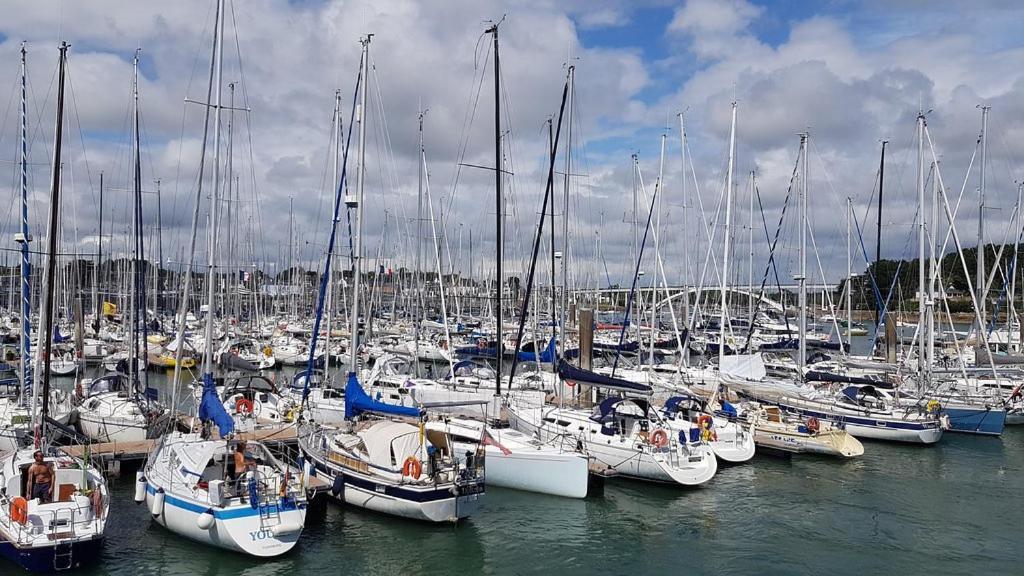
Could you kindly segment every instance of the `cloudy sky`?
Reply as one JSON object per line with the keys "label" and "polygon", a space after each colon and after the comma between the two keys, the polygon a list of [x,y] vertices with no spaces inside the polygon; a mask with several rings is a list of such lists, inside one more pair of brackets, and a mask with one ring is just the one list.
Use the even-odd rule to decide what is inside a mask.
{"label": "cloudy sky", "polygon": [[[347,132],[363,35],[371,33],[364,234],[367,254],[397,268],[412,263],[415,245],[419,110],[426,110],[424,136],[435,225],[455,269],[481,277],[493,268],[495,206],[492,171],[462,165],[494,166],[492,50],[488,22],[500,19],[504,161],[506,171],[507,265],[515,272],[524,269],[546,179],[547,120],[556,115],[568,65],[575,66],[569,197],[569,260],[575,284],[591,286],[627,281],[633,274],[634,213],[643,227],[659,171],[661,136],[666,135],[658,243],[668,282],[698,281],[710,234],[717,234],[714,255],[721,259],[724,217],[714,218],[725,188],[731,103],[738,102],[731,275],[745,282],[749,264],[750,172],[755,171],[762,205],[754,210],[754,281],[760,279],[767,257],[764,225],[774,234],[799,150],[799,132],[809,132],[809,225],[818,251],[808,257],[811,278],[833,281],[846,271],[846,197],[865,227],[864,247],[873,255],[879,141],[889,140],[885,185],[883,256],[915,257],[917,243],[910,241],[916,212],[916,115],[923,109],[950,202],[964,191],[956,228],[965,245],[976,244],[980,157],[968,173],[981,125],[980,105],[990,106],[987,168],[987,242],[1003,241],[1016,199],[1024,132],[1024,53],[1017,29],[1024,12],[1017,2],[844,1],[588,0],[481,1],[345,0],[332,1],[227,0],[223,99],[227,105],[229,81],[236,85],[234,122],[232,165],[237,201],[223,204],[217,228],[222,261],[227,260],[227,229],[246,247],[233,263],[279,269],[287,263],[291,229],[298,261],[315,266],[324,250],[332,194],[332,120],[336,89],[342,94],[343,126]],[[164,261],[185,259],[203,132],[203,107],[208,84],[215,0],[169,2],[2,0],[0,28],[0,146],[8,211],[0,216],[6,235],[12,230],[16,197],[19,49],[28,42],[31,219],[39,239],[47,205],[58,41],[71,43],[64,165],[63,241],[69,251],[94,252],[97,238],[99,173],[105,176],[104,226],[114,251],[123,250],[129,212],[132,57],[140,46],[143,184],[151,192],[160,179]],[[796,271],[797,212],[791,208],[782,224],[777,258],[783,283]],[[156,245],[156,194],[144,197],[147,243]],[[685,183],[678,114],[684,113],[688,146]],[[199,252],[204,250],[209,181],[201,205]],[[556,192],[561,219],[564,159],[559,154]],[[651,236],[642,267],[652,279],[654,240]]]}

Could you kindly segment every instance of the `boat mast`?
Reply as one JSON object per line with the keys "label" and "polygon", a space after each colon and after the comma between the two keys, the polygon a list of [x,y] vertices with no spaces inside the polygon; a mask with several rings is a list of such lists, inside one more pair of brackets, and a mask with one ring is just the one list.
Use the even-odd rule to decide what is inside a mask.
{"label": "boat mast", "polygon": [[729,154],[726,181],[726,207],[724,237],[724,244],[723,265],[721,274],[720,295],[720,324],[719,329],[720,333],[718,355],[719,369],[721,372],[725,352],[726,330],[728,320],[726,303],[727,297],[727,276],[729,268],[729,244],[731,225],[732,191],[735,154],[735,136],[737,109],[737,104],[734,100],[731,105],[731,119],[729,145]]}
{"label": "boat mast", "polygon": [[806,360],[807,297],[806,275],[807,211],[808,181],[809,174],[808,163],[808,145],[809,133],[800,133],[800,144],[802,160],[802,169],[799,223],[800,233],[800,244],[799,248],[800,268],[798,279],[799,287],[799,321],[798,364],[801,380],[803,379]]}
{"label": "boat mast", "polygon": [[[324,379],[326,383],[330,370],[331,356],[331,348],[330,344],[334,306],[334,267],[333,262],[334,256],[333,251],[329,256],[327,275],[327,290],[326,294],[327,320],[324,349],[325,353],[324,370]],[[333,185],[336,192],[340,186],[340,167],[342,148],[342,126],[341,89],[335,89],[334,131],[335,147],[333,161]],[[311,374],[307,374],[307,380],[311,378]],[[332,226],[336,225],[332,220]]]}
{"label": "boat mast", "polygon": [[66,60],[68,46],[66,42],[62,42],[59,51],[58,90],[57,95],[52,172],[49,219],[49,227],[47,237],[47,264],[45,282],[44,306],[41,311],[40,334],[44,343],[42,377],[42,387],[40,409],[38,442],[44,443],[47,436],[45,432],[46,424],[49,415],[50,379],[50,369],[53,340],[52,333],[53,323],[52,312],[54,300],[59,223],[58,219],[60,199],[61,159]]}
{"label": "boat mast", "polygon": [[847,196],[847,247],[846,252],[847,260],[846,283],[845,287],[846,291],[847,329],[847,345],[851,347],[852,353],[852,328],[853,324],[852,313],[852,280],[853,276],[852,269],[852,224],[853,216],[852,199]]}
{"label": "boat mast", "polygon": [[559,341],[562,347],[566,347],[566,330],[568,302],[568,276],[567,269],[569,249],[569,221],[568,216],[570,201],[570,194],[569,187],[570,183],[573,125],[574,113],[574,89],[575,65],[570,65],[568,71],[568,116],[565,154],[563,186],[563,204],[562,227],[563,235],[561,264],[562,286],[562,304],[559,321]]}
{"label": "boat mast", "polygon": [[415,274],[416,291],[418,298],[416,310],[414,332],[415,361],[413,363],[418,378],[420,371],[420,336],[424,315],[423,285],[425,280],[422,270],[422,236],[423,202],[424,158],[423,122],[425,111],[421,110],[418,116],[418,143],[419,149],[418,174],[417,217],[416,228],[416,251]]}
{"label": "boat mast", "polygon": [[[224,0],[218,0],[218,19],[214,52],[215,68],[214,81],[214,142],[213,173],[210,215],[209,222],[207,259],[208,263],[207,280],[207,317],[205,332],[203,371],[204,377],[213,378],[213,343],[214,309],[216,281],[216,227],[218,222],[220,174],[221,165],[220,158],[223,51],[223,35],[224,27],[223,8]],[[179,347],[184,343],[178,342]]]}
{"label": "boat mast", "polygon": [[[132,286],[133,296],[130,310],[132,331],[131,338],[132,346],[129,355],[129,376],[133,386],[139,376],[139,361],[145,362],[147,352],[146,301],[145,281],[143,268],[144,248],[142,221],[141,156],[140,136],[138,80],[138,71],[139,53],[142,49],[137,49],[133,61],[133,164],[134,256],[132,262],[133,281]],[[140,341],[140,323],[142,332]],[[147,377],[142,377],[148,381]]]}
{"label": "boat mast", "polygon": [[496,290],[495,303],[496,325],[496,366],[495,395],[501,396],[503,360],[503,333],[502,302],[503,280],[503,245],[502,223],[503,219],[502,171],[501,117],[500,70],[498,22],[484,32],[491,33],[493,37],[494,61],[494,102],[495,110],[494,114],[495,130],[495,163],[496,233]]}
{"label": "boat mast", "polygon": [[976,283],[978,294],[978,305],[979,309],[978,326],[979,331],[985,329],[986,304],[985,299],[987,291],[985,275],[984,232],[984,212],[986,208],[986,174],[987,152],[987,123],[990,106],[980,106],[982,113],[981,144],[980,184],[979,193],[978,222],[978,235]]}
{"label": "boat mast", "polygon": [[[680,225],[682,238],[688,238],[687,231],[688,209],[689,209],[688,198],[686,163],[686,142],[684,112],[678,112],[680,138],[682,197],[684,210]],[[689,250],[683,250],[684,264],[682,293],[683,291],[683,316],[688,327],[690,321],[689,290],[688,286],[690,267]],[[683,365],[688,365],[689,354],[684,351],[682,355]]]}
{"label": "boat mast", "polygon": [[[878,267],[881,260],[881,240],[883,196],[884,184],[885,150],[888,140],[881,140],[881,153],[879,167],[879,180],[878,211],[876,223],[876,242],[875,277],[878,278],[879,271]],[[876,303],[875,310],[875,326],[876,336],[880,327],[881,319],[881,303]]]}
{"label": "boat mast", "polygon": [[[362,51],[360,75],[362,86],[356,119],[359,125],[359,152],[357,158],[357,197],[355,201],[356,212],[355,216],[356,224],[353,266],[352,312],[350,316],[350,343],[349,347],[350,377],[358,373],[358,366],[359,294],[361,282],[362,254],[362,228],[363,220],[362,216],[365,178],[365,115],[369,85],[368,79],[369,63],[369,46],[373,35],[369,34],[361,39]],[[347,206],[352,207],[350,202],[346,202]],[[369,317],[366,322],[372,322]]]}
{"label": "boat mast", "polygon": [[748,330],[752,330],[754,321],[753,279],[754,261],[754,202],[756,183],[756,172],[751,169],[750,176],[749,203],[748,215],[749,219],[748,230],[748,248],[749,252],[748,267],[748,280],[747,289],[748,311]]}
{"label": "boat mast", "polygon": [[[918,239],[919,259],[918,308],[918,389],[919,394],[924,388],[923,380],[926,370],[925,348],[926,344],[924,313],[925,285],[925,243],[924,210],[925,206],[924,193],[924,127],[925,119],[923,113],[919,113],[917,118],[918,138],[918,167],[917,182],[918,204]],[[983,328],[983,321],[980,322],[979,329]]]}
{"label": "boat mast", "polygon": [[98,214],[99,220],[98,227],[97,250],[96,262],[93,273],[94,308],[96,316],[93,326],[96,337],[99,338],[102,325],[102,302],[99,289],[101,277],[102,263],[103,213],[104,179],[104,174],[101,170],[99,177],[99,207]]}
{"label": "boat mast", "polygon": [[[27,148],[28,144],[27,123],[27,85],[26,45],[23,41],[21,49],[21,75],[20,90],[21,94],[20,111],[20,163],[21,221],[21,229],[15,240],[20,245],[21,259],[21,295],[22,299],[20,315],[21,331],[21,357],[20,368],[21,390],[21,401],[24,406],[33,392],[30,355],[31,291],[30,278],[31,272],[29,244],[31,240],[29,231],[28,208]],[[31,413],[35,418],[34,404]]]}

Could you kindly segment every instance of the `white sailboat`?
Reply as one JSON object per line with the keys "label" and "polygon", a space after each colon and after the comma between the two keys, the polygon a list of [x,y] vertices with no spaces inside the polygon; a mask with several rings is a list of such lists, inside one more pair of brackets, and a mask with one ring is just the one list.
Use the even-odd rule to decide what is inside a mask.
{"label": "white sailboat", "polygon": [[[49,408],[52,338],[46,338],[41,350],[42,382],[42,404],[37,418],[33,410],[33,427],[40,430],[38,445],[13,451],[0,458],[0,554],[27,570],[38,572],[62,571],[87,565],[98,557],[102,549],[109,505],[109,497],[105,478],[88,460],[69,456],[49,446],[51,423]],[[61,150],[67,44],[63,42],[60,48],[54,146],[44,297],[40,325],[42,334],[52,334],[59,222]],[[25,51],[22,47],[22,185],[25,190],[25,128],[26,124],[25,87]],[[40,472],[32,466],[46,466],[50,478],[49,491],[44,484],[33,484],[29,493],[28,479],[38,480]]]}
{"label": "white sailboat", "polygon": [[[163,436],[137,475],[135,502],[145,502],[155,522],[178,534],[202,543],[259,557],[278,556],[295,547],[304,527],[306,512],[305,475],[293,473],[289,466],[275,458],[266,447],[256,442],[250,443],[246,453],[232,438],[236,423],[227,413],[214,384],[213,362],[216,250],[212,228],[218,224],[220,172],[220,129],[224,9],[224,0],[218,0],[214,28],[215,36],[211,66],[210,91],[214,92],[214,187],[211,197],[210,240],[208,244],[207,309],[202,391],[198,414],[205,427],[202,433],[172,431]],[[201,170],[195,200],[187,271],[185,275],[180,317],[184,317],[189,300],[190,281],[203,179]],[[182,364],[179,360],[175,364],[174,391],[178,389]],[[180,322],[175,340],[182,341],[185,325]],[[211,424],[217,426],[220,438],[210,436]],[[236,456],[241,456],[246,469],[238,470]],[[183,346],[178,347],[177,357],[180,361]],[[209,107],[206,112],[209,129]]]}

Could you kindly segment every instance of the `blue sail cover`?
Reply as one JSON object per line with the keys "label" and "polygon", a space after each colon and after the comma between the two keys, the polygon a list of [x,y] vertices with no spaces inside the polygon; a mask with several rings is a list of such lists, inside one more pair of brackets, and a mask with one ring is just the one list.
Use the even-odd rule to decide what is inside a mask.
{"label": "blue sail cover", "polygon": [[582,369],[573,366],[564,360],[559,362],[559,374],[563,380],[570,380],[583,384],[601,388],[633,392],[638,392],[648,394],[652,392],[652,388],[647,385],[607,376]]}
{"label": "blue sail cover", "polygon": [[223,438],[234,431],[234,421],[224,408],[223,404],[217,394],[212,374],[208,373],[203,375],[203,391],[201,401],[199,408],[199,418],[203,421],[212,421],[218,428],[220,436]]}
{"label": "blue sail cover", "polygon": [[[555,337],[551,337],[547,346],[541,353],[519,351],[517,354],[517,360],[523,362],[535,362],[548,363],[553,362],[555,355]],[[456,355],[465,357],[490,358],[496,358],[498,346],[486,346],[482,347],[466,346],[455,348]]]}
{"label": "blue sail cover", "polygon": [[349,373],[345,394],[345,418],[350,419],[363,412],[372,412],[399,416],[420,417],[420,412],[419,408],[393,405],[376,400],[370,397],[361,386],[355,373]]}

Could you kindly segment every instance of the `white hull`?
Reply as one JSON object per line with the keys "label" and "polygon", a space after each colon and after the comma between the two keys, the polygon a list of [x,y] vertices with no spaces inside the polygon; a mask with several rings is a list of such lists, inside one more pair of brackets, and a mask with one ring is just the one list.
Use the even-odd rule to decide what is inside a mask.
{"label": "white hull", "polygon": [[[272,527],[261,521],[259,512],[246,504],[219,509],[214,512],[215,521],[212,527],[206,530],[199,527],[199,516],[212,508],[209,503],[182,496],[165,493],[162,513],[153,515],[154,522],[177,534],[201,543],[258,557],[272,557],[281,555],[292,549],[298,541],[305,518],[305,507],[280,512],[280,525],[296,529],[284,534],[276,534]],[[152,511],[158,487],[147,483],[146,506]]]}

